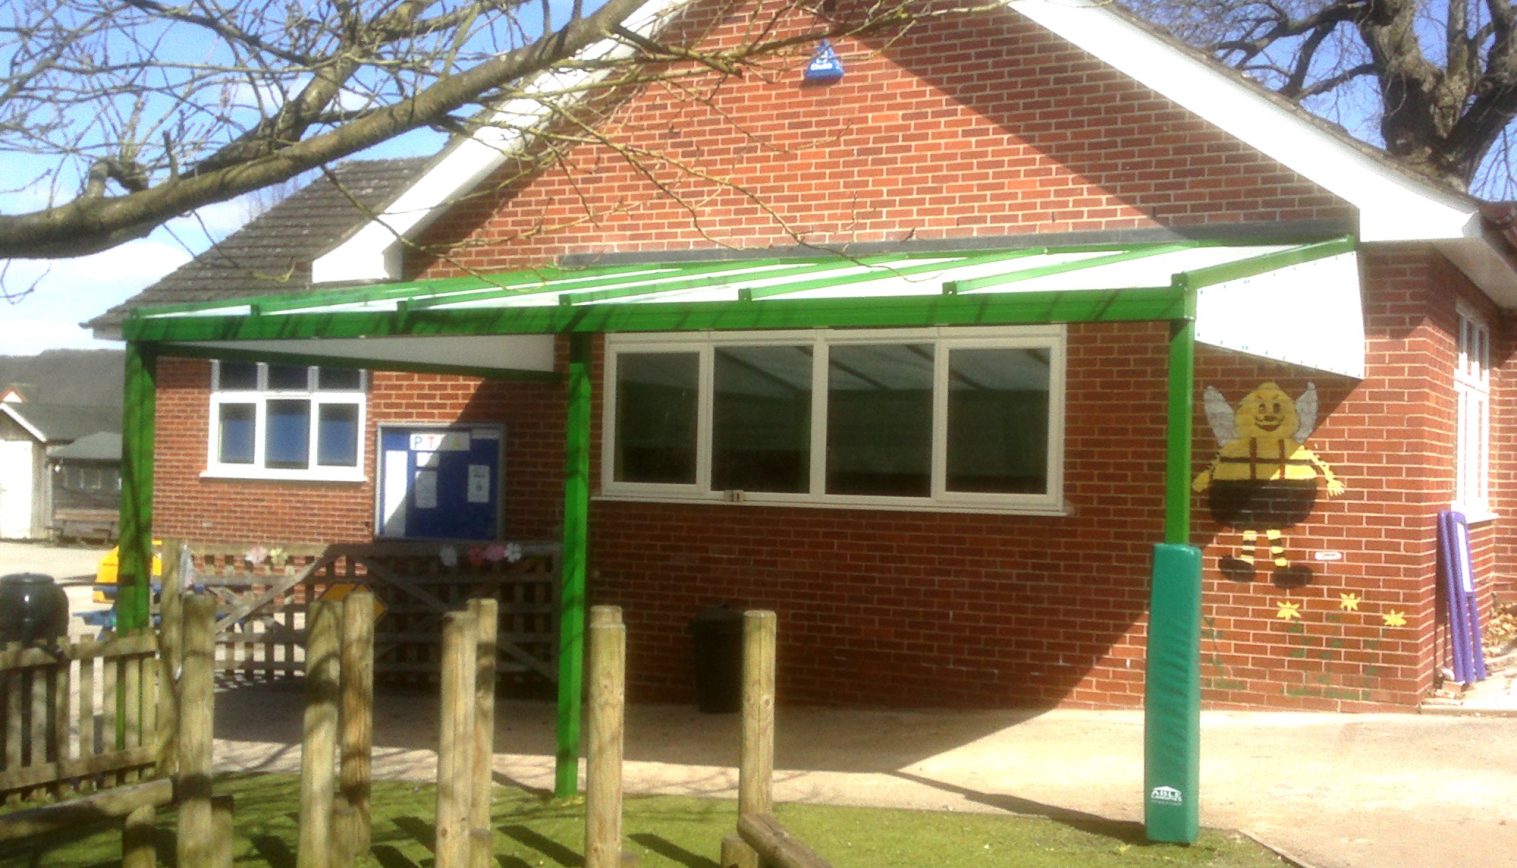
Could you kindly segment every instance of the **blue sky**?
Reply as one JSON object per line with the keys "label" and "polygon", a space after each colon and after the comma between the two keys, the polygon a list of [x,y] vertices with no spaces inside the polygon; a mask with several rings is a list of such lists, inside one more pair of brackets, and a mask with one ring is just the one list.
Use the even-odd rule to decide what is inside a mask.
{"label": "blue sky", "polygon": [[[52,348],[120,348],[120,343],[95,340],[80,324],[139,292],[241,226],[255,214],[257,207],[251,199],[242,198],[200,209],[194,216],[178,218],[144,238],[88,257],[56,260],[0,260],[7,292],[20,298],[0,299],[0,355],[33,355]],[[440,148],[444,140],[440,134],[419,133],[373,148],[358,158],[374,158],[429,155]],[[0,196],[0,206],[9,211],[21,195]]]}

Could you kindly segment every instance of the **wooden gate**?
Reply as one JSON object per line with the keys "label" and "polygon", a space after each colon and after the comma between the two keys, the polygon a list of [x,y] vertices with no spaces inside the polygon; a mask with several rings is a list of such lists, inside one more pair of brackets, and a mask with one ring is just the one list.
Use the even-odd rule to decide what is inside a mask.
{"label": "wooden gate", "polygon": [[187,580],[217,595],[217,670],[223,678],[258,679],[304,671],[305,613],[309,600],[342,596],[356,586],[370,589],[382,610],[376,625],[376,674],[393,678],[435,678],[439,666],[442,616],[463,608],[470,597],[492,597],[499,601],[500,619],[498,673],[503,679],[521,682],[556,680],[560,547],[555,544],[496,545],[397,541],[323,546],[190,545],[193,573]]}

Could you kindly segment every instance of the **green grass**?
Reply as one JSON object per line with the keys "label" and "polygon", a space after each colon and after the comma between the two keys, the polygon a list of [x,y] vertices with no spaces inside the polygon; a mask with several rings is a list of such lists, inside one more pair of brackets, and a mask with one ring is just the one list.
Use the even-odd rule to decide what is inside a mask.
{"label": "green grass", "polygon": [[[1275,856],[1243,837],[1207,830],[1193,846],[1145,845],[1139,825],[1076,814],[1050,819],[995,815],[871,809],[810,805],[780,805],[776,814],[786,826],[839,868],[996,866],[1203,865],[1230,866],[1279,866]],[[628,798],[624,811],[624,835],[643,866],[717,867],[721,838],[734,832],[735,802],[662,796]],[[583,803],[550,801],[516,788],[497,787],[494,802],[496,864],[504,868],[582,865]],[[249,775],[219,779],[216,791],[235,795],[236,830],[235,857],[238,864],[294,866],[297,841],[298,779],[288,775]],[[374,788],[372,851],[359,865],[404,868],[433,865],[432,833],[435,799],[433,786],[377,781]],[[120,827],[102,826],[3,848],[0,866],[110,866],[119,864]],[[174,865],[173,813],[160,814],[157,845],[160,865]]]}

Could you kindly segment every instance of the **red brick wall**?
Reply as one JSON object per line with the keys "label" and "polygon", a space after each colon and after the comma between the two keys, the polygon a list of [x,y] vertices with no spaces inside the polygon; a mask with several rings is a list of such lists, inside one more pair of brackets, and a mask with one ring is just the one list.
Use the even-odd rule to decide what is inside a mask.
{"label": "red brick wall", "polygon": [[[649,85],[606,122],[607,137],[625,152],[640,155],[635,164],[607,147],[584,146],[524,185],[515,181],[524,166],[511,162],[493,178],[506,189],[459,205],[422,242],[451,252],[440,261],[413,261],[412,268],[435,276],[539,262],[567,253],[790,245],[800,240],[820,244],[1348,217],[1350,210],[1330,195],[1016,15],[1007,13],[922,23],[880,55],[879,45],[844,39],[837,43],[848,73],[837,85],[810,88],[800,82],[805,56],[786,59],[774,72],[720,80],[713,76]],[[750,23],[746,13],[721,24],[712,39],[729,43]]]}
{"label": "red brick wall", "polygon": [[207,462],[211,363],[202,360],[166,358],[158,362],[158,404],[155,458],[154,533],[194,540],[261,543],[367,541],[373,537],[374,489],[372,474],[379,422],[449,423],[490,422],[506,424],[508,489],[506,504],[508,534],[522,538],[550,537],[558,522],[552,511],[561,500],[563,412],[552,405],[562,389],[548,383],[491,381],[424,374],[380,372],[371,375],[363,457],[368,479],[364,483],[263,481],[203,477]]}
{"label": "red brick wall", "polygon": [[[424,239],[448,255],[413,259],[407,271],[433,276],[546,261],[565,254],[698,248],[946,238],[1348,217],[1347,207],[1011,14],[964,23],[925,23],[880,56],[854,40],[839,43],[849,74],[832,88],[801,87],[799,58],[779,74],[713,82],[704,101],[681,99],[652,84],[608,121],[619,142],[732,182],[726,187],[648,157],[647,168],[685,197],[677,204],[608,149],[585,146],[528,181],[505,184],[517,166],[497,173],[505,188],[455,207]],[[684,700],[692,693],[687,621],[708,602],[777,608],[781,621],[780,684],[787,701],[905,705],[1137,705],[1141,700],[1149,557],[1162,525],[1164,326],[1076,326],[1069,331],[1065,517],[593,501],[591,600],[625,606],[634,697]],[[1224,580],[1215,564],[1238,543],[1196,500],[1196,542],[1207,547],[1203,678],[1210,705],[1315,708],[1406,707],[1430,686],[1439,641],[1433,578],[1434,512],[1449,501],[1453,469],[1452,298],[1471,289],[1434,251],[1365,251],[1369,375],[1362,383],[1212,351],[1202,352],[1197,377],[1235,401],[1266,379],[1296,395],[1314,381],[1322,397],[1322,424],[1308,443],[1349,486],[1286,534],[1291,558],[1314,567],[1312,583],[1292,589]],[[160,424],[159,526],[200,532],[364,538],[370,532],[371,486],[250,485],[197,479],[205,448],[206,375],[200,362],[167,365]],[[506,421],[512,537],[551,536],[558,522],[564,408],[557,385],[485,385],[439,377],[376,375],[369,421]],[[1477,564],[1493,571],[1512,546],[1489,525],[1476,528]],[[232,494],[248,503],[234,521],[194,525]],[[1197,407],[1196,471],[1209,461],[1214,442]],[[1513,488],[1511,466],[1500,467],[1498,509]],[[1278,619],[1280,601],[1298,604],[1300,619]],[[1342,609],[1342,593],[1358,597],[1358,612]],[[1404,628],[1384,624],[1393,610],[1407,619]],[[1315,561],[1317,551],[1341,552],[1339,561]]]}

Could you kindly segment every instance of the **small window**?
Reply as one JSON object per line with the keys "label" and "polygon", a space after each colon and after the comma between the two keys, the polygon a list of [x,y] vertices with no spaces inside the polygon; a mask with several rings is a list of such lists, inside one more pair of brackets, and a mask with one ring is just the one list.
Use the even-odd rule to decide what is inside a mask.
{"label": "small window", "polygon": [[363,371],[284,364],[222,361],[214,364],[208,474],[246,477],[362,480],[362,440],[366,378]]}
{"label": "small window", "polygon": [[616,335],[607,337],[607,424],[604,496],[704,500],[1056,513],[1062,509],[1061,429],[1064,330],[1058,326],[984,329],[839,330],[775,333]]}
{"label": "small window", "polygon": [[1488,517],[1491,511],[1490,496],[1490,430],[1491,424],[1490,333],[1486,322],[1470,307],[1462,303],[1458,307],[1459,328],[1457,361],[1453,379],[1457,404],[1456,492],[1453,506],[1472,520]]}

